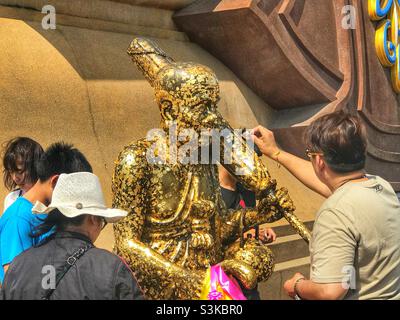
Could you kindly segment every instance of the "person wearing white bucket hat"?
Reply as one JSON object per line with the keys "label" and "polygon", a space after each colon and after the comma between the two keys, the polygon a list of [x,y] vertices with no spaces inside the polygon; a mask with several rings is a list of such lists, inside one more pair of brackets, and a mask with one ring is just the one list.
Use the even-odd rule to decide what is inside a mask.
{"label": "person wearing white bucket hat", "polygon": [[76,148],[73,145],[62,142],[57,142],[48,147],[35,164],[38,180],[30,190],[16,200],[6,211],[0,218],[0,285],[3,281],[4,275],[7,271],[11,262],[21,253],[44,240],[50,234],[45,234],[40,237],[31,237],[32,233],[36,226],[38,226],[46,215],[32,214],[32,207],[38,202],[48,205],[51,201],[52,195],[60,174],[66,173],[83,172],[92,172],[92,167],[84,155]]}
{"label": "person wearing white bucket hat", "polygon": [[123,210],[107,208],[105,204],[100,182],[97,176],[88,172],[78,172],[80,173],[65,174],[61,174],[55,187],[50,205],[47,208],[40,203],[32,209],[36,212],[49,213],[55,209],[58,209],[66,218],[74,218],[83,214],[96,216],[104,218],[106,222],[113,223],[118,221],[126,216],[127,212]]}
{"label": "person wearing white bucket hat", "polygon": [[[2,298],[6,300],[38,299],[71,300],[91,299],[98,300],[133,299],[144,299],[143,295],[131,270],[119,257],[105,250],[96,248],[93,244],[106,224],[116,222],[126,216],[127,212],[123,210],[108,208],[105,204],[100,182],[97,176],[88,172],[81,172],[69,174],[61,174],[53,193],[52,200],[48,207],[39,203],[33,208],[34,212],[48,213],[47,218],[36,229],[35,236],[39,236],[53,230],[54,234],[43,243],[24,252],[12,262],[4,280],[2,291]],[[53,279],[50,278],[51,273],[43,275],[43,267],[47,270],[56,270],[53,274]],[[48,278],[48,285],[44,284]]]}

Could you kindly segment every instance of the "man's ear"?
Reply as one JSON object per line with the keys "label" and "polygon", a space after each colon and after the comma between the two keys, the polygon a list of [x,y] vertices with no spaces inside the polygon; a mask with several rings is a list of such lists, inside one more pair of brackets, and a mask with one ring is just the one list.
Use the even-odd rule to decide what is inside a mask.
{"label": "man's ear", "polygon": [[90,225],[96,225],[97,221],[96,216],[91,215],[87,215],[88,223],[89,221]]}
{"label": "man's ear", "polygon": [[57,183],[59,176],[60,175],[55,175],[50,178],[50,183],[53,190],[54,190],[55,187]]}
{"label": "man's ear", "polygon": [[88,218],[91,225],[96,225],[96,226],[100,224],[101,222],[101,217],[96,216],[92,215],[87,215],[87,220]]}
{"label": "man's ear", "polygon": [[320,171],[324,170],[326,168],[326,164],[324,159],[321,155],[317,155],[316,158],[316,162],[318,167]]}

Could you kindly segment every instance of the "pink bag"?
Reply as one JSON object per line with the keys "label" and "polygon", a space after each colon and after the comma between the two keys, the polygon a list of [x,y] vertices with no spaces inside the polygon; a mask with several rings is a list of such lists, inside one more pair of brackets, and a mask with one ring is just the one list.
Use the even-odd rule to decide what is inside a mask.
{"label": "pink bag", "polygon": [[220,265],[216,265],[208,268],[201,296],[201,300],[247,300],[243,294],[237,281],[227,275],[223,270]]}

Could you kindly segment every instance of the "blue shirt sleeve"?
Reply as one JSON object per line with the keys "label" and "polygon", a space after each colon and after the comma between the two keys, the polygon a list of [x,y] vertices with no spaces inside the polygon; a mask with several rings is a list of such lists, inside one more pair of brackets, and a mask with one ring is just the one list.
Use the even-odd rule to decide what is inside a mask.
{"label": "blue shirt sleeve", "polygon": [[14,258],[24,251],[30,248],[33,244],[33,240],[30,236],[31,232],[31,225],[29,221],[23,218],[16,219],[10,219],[3,229],[1,233],[1,237],[0,241],[1,247],[1,263],[3,266],[11,263]]}

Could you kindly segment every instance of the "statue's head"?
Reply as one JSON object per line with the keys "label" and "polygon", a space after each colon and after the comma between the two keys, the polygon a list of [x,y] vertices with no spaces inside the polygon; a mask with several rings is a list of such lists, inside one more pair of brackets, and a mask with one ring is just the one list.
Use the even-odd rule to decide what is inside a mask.
{"label": "statue's head", "polygon": [[156,100],[160,108],[161,114],[164,121],[176,121],[179,127],[198,129],[215,127],[219,117],[216,109],[220,93],[218,81],[213,71],[207,67],[193,63],[176,63],[161,49],[153,41],[143,38],[135,38],[128,50],[128,54],[132,56],[133,60],[138,66],[150,83],[155,89]]}
{"label": "statue's head", "polygon": [[179,126],[194,128],[213,128],[217,113],[216,109],[219,98],[219,86],[218,81],[214,73],[208,68],[201,65],[190,63],[174,63],[163,68],[158,74],[155,83],[156,99],[160,107],[162,117],[166,120],[173,120],[177,121]]}

